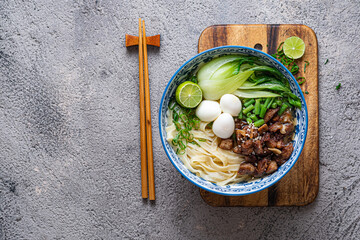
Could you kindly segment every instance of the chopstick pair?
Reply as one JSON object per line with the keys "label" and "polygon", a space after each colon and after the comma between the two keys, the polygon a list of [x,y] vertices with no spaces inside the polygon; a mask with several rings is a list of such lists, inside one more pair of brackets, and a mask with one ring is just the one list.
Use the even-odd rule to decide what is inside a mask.
{"label": "chopstick pair", "polygon": [[142,198],[148,198],[148,186],[149,188],[149,200],[155,200],[155,189],[154,176],[153,155],[152,138],[151,115],[150,99],[149,82],[148,64],[147,49],[147,43],[145,27],[145,22],[139,18],[139,36],[138,40],[139,50],[139,81],[140,113],[140,136],[141,158],[141,176],[142,194]]}

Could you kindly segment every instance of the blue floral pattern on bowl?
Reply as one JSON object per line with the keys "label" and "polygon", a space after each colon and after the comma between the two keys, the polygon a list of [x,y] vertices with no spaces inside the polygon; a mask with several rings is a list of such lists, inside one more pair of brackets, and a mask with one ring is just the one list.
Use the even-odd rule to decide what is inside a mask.
{"label": "blue floral pattern on bowl", "polygon": [[[273,57],[261,51],[247,47],[237,46],[224,46],[207,50],[193,57],[180,67],[170,80],[165,89],[161,100],[159,114],[159,127],[161,140],[166,153],[172,163],[175,167],[184,177],[197,186],[211,192],[222,195],[235,196],[245,195],[257,192],[266,189],[280,180],[293,167],[300,155],[306,139],[308,124],[308,115],[307,108],[304,97],[296,80],[286,67]],[[196,70],[200,64],[207,62],[214,58],[229,54],[243,54],[257,57],[263,62],[277,69],[288,79],[292,92],[302,100],[302,109],[296,109],[297,125],[295,129],[294,150],[291,156],[286,163],[279,167],[277,171],[270,175],[247,182],[241,182],[236,184],[224,186],[219,186],[203,179],[190,172],[184,165],[166,139],[166,125],[167,119],[166,115],[169,102],[175,93],[177,86],[186,80],[189,74]]]}

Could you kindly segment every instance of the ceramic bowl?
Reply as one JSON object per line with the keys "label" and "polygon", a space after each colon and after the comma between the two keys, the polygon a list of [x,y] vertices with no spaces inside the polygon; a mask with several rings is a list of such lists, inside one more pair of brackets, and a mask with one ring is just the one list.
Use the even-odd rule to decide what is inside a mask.
{"label": "ceramic bowl", "polygon": [[[159,112],[159,128],[161,140],[165,151],[168,157],[176,169],[188,180],[197,186],[207,191],[222,195],[237,196],[251,194],[266,189],[277,182],[289,172],[299,158],[305,142],[308,126],[308,114],[305,100],[299,85],[296,80],[286,67],[273,57],[261,51],[251,48],[239,46],[224,46],[207,50],[198,54],[183,64],[175,73],[169,81],[162,95]],[[210,61],[212,59],[227,54],[244,54],[259,57],[261,61],[279,70],[288,80],[290,84],[291,91],[301,99],[302,103],[302,109],[296,109],[297,124],[295,130],[295,137],[293,141],[294,150],[290,158],[284,164],[279,167],[277,171],[270,175],[247,182],[242,182],[232,185],[220,186],[205,180],[195,175],[186,168],[166,139],[166,129],[167,119],[166,114],[169,102],[174,96],[177,86],[186,80],[187,75],[197,69],[200,64]]]}

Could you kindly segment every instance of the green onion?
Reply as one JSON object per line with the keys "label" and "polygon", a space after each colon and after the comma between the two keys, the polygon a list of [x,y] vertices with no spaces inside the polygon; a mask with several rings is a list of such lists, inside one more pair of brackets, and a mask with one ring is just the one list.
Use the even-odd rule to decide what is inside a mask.
{"label": "green onion", "polygon": [[309,94],[309,92],[307,91],[305,91],[305,94]]}
{"label": "green onion", "polygon": [[306,82],[306,79],[303,77],[299,77],[295,80],[299,81],[297,80],[303,79],[303,81],[299,82],[299,85],[304,84],[302,83]]}
{"label": "green onion", "polygon": [[196,76],[192,76],[190,80],[191,81],[197,84],[198,82],[197,77]]}
{"label": "green onion", "polygon": [[325,65],[330,61],[327,59],[326,60],[324,64]]}
{"label": "green onion", "polygon": [[252,104],[255,103],[255,99],[252,99],[250,100],[245,103],[244,102],[244,107],[247,107]]}
{"label": "green onion", "polygon": [[259,127],[263,125],[265,123],[264,120],[265,119],[260,119],[256,121],[255,120],[254,125],[255,127]]}
{"label": "green onion", "polygon": [[336,86],[336,90],[339,90],[341,87],[341,83],[340,83]]}
{"label": "green onion", "polygon": [[307,61],[303,61],[305,62],[304,69],[304,74],[306,72],[306,68],[309,64],[309,62]]}
{"label": "green onion", "polygon": [[248,118],[246,118],[247,123],[250,124],[253,122],[252,119]]}
{"label": "green onion", "polygon": [[285,102],[281,107],[278,113],[279,116],[283,114],[282,113],[289,107]]}
{"label": "green onion", "polygon": [[250,117],[252,114],[253,113],[249,112],[246,114],[246,117]]}
{"label": "green onion", "polygon": [[254,109],[256,107],[253,105],[251,105],[247,107],[243,110],[243,114],[246,114]]}
{"label": "green onion", "polygon": [[241,110],[238,116],[238,119],[242,119],[243,118],[243,114]]}
{"label": "green onion", "polygon": [[257,116],[258,115],[260,114],[261,100],[262,99],[256,99],[255,108],[254,112]]}
{"label": "green onion", "polygon": [[206,139],[202,138],[201,138],[199,139],[197,140],[201,142],[206,142]]}
{"label": "green onion", "polygon": [[275,101],[273,104],[272,102],[271,108],[276,108],[277,107],[277,103]]}
{"label": "green onion", "polygon": [[173,146],[177,146],[176,153],[179,154],[184,154],[188,143],[199,145],[194,139],[194,135],[190,132],[193,128],[198,129],[200,125],[200,120],[196,117],[194,109],[187,109],[183,108],[174,101],[169,104],[169,108],[173,114],[173,118],[172,120],[175,126],[177,133],[172,141]]}

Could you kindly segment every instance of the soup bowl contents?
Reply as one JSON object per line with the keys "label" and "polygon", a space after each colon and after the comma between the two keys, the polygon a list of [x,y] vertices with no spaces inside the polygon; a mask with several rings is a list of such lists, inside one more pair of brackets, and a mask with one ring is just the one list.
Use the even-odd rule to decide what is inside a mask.
{"label": "soup bowl contents", "polygon": [[160,133],[165,150],[175,167],[190,181],[206,190],[225,195],[244,195],[259,191],[270,186],[283,177],[295,163],[300,154],[306,137],[307,125],[307,112],[304,98],[296,81],[287,69],[276,60],[268,55],[257,50],[238,46],[227,46],[208,50],[196,56],[183,65],[172,78],[165,91],[161,103],[159,120],[160,126]]}

